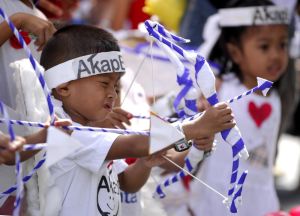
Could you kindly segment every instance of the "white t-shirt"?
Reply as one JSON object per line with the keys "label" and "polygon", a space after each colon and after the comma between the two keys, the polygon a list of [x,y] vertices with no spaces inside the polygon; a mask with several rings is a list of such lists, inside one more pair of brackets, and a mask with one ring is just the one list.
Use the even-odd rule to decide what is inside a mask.
{"label": "white t-shirt", "polygon": [[51,173],[56,185],[60,190],[62,197],[61,209],[59,215],[74,216],[88,215],[91,216],[121,215],[120,190],[118,180],[118,174],[124,171],[127,165],[122,160],[104,161],[113,142],[120,135],[111,133],[98,133],[78,131],[74,131],[71,136],[81,142],[84,146],[72,154],[57,163],[50,168]]}
{"label": "white t-shirt", "polygon": [[[232,109],[238,126],[250,155],[247,161],[240,159],[239,177],[242,171],[248,169],[249,172],[244,185],[242,196],[243,204],[239,207],[237,215],[245,216],[262,215],[279,209],[278,199],[275,190],[272,170],[274,162],[281,112],[281,106],[280,99],[276,91],[273,88],[269,97],[264,97],[256,94],[252,94],[230,105]],[[231,146],[219,139],[216,151],[211,156],[204,160],[200,170],[197,175],[202,180],[215,188],[224,195],[228,193],[232,164],[232,153]],[[191,190],[193,194],[190,202],[193,210],[197,215],[227,215],[229,211],[222,202],[222,197],[214,193],[210,190],[194,180],[191,185]],[[248,89],[235,78],[231,78],[230,80],[223,82],[220,90],[218,93],[220,101],[224,101],[242,93]]]}
{"label": "white t-shirt", "polygon": [[[0,99],[6,104],[15,110],[16,104],[16,95],[18,82],[13,80],[14,74],[14,70],[9,67],[9,64],[17,60],[20,60],[27,57],[26,52],[22,49],[16,49],[11,46],[10,39],[0,46],[0,78],[1,76],[0,83]],[[10,16],[16,13],[21,12],[30,14],[35,15],[46,20],[46,18],[39,10],[34,7],[33,9],[27,6],[19,0],[0,0],[0,6],[7,15]],[[40,53],[36,51],[37,47],[34,45],[34,41],[31,40],[28,45],[33,55],[38,62],[40,58]],[[1,24],[4,20],[1,15],[0,17],[0,22]]]}
{"label": "white t-shirt", "polygon": [[135,193],[130,193],[122,191],[120,191],[121,200],[122,208],[122,215],[125,216],[141,216],[142,214],[142,205],[141,196],[141,192],[139,191]]}

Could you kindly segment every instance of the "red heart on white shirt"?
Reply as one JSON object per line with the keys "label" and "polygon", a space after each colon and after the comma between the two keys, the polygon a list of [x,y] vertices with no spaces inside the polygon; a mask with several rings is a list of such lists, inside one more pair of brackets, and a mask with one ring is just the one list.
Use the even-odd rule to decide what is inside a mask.
{"label": "red heart on white shirt", "polygon": [[260,127],[265,120],[269,117],[272,111],[272,108],[270,104],[269,103],[265,103],[258,107],[255,103],[251,101],[248,106],[248,110],[250,114],[250,115],[255,122],[258,128],[259,127]]}

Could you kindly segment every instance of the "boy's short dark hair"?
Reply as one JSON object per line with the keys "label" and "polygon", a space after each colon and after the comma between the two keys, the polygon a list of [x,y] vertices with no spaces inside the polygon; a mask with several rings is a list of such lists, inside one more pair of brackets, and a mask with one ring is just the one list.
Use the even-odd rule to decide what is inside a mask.
{"label": "boy's short dark hair", "polygon": [[53,36],[46,44],[42,52],[40,63],[46,70],[59,64],[74,58],[90,54],[113,51],[120,51],[120,48],[116,40],[112,34],[103,29],[87,25],[69,25],[58,30]]}

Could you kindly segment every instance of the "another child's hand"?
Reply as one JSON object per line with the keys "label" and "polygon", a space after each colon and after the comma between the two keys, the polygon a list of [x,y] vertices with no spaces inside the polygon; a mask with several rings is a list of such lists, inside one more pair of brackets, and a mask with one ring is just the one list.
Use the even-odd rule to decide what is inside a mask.
{"label": "another child's hand", "polygon": [[72,10],[76,9],[76,6],[79,1],[80,0],[65,0],[60,2],[59,6],[57,6],[54,2],[53,4],[53,0],[39,0],[37,6],[50,13],[58,17],[67,16],[69,16],[72,11]]}
{"label": "another child's hand", "polygon": [[15,140],[12,142],[10,142],[10,140],[9,136],[2,134],[0,134],[0,165],[7,162],[8,161],[10,161],[12,157],[14,157],[15,152],[21,150],[23,145],[26,143],[25,139],[22,137],[16,136]]}
{"label": "another child's hand", "polygon": [[210,151],[212,148],[213,147],[214,135],[210,135],[212,136],[202,138],[198,138],[193,140],[193,145],[198,149],[204,151]]}
{"label": "another child's hand", "polygon": [[[61,119],[56,116],[55,115],[55,119],[53,124],[55,127],[60,129],[66,133],[70,135],[72,132],[72,130],[68,130],[62,128],[64,127],[73,125],[72,124],[72,120],[68,119]],[[47,129],[50,125],[51,119],[49,118],[45,124],[45,129],[42,129],[46,131]],[[46,132],[45,133],[46,135]]]}
{"label": "another child's hand", "polygon": [[14,13],[10,18],[18,30],[22,30],[31,33],[37,37],[35,44],[39,48],[36,50],[40,51],[56,30],[53,24],[49,21],[45,20],[33,15],[25,13]]}
{"label": "another child's hand", "polygon": [[56,120],[54,122],[54,126],[57,127],[71,126],[72,125],[72,121],[69,119],[62,119],[56,118]]}
{"label": "another child's hand", "polygon": [[183,126],[184,134],[185,134],[187,139],[193,139],[205,137],[209,137],[213,135],[218,132],[234,127],[235,125],[231,108],[226,103],[222,102],[223,103],[219,103],[214,106],[210,107],[205,111],[204,111],[202,115],[195,119],[191,121],[184,124]]}

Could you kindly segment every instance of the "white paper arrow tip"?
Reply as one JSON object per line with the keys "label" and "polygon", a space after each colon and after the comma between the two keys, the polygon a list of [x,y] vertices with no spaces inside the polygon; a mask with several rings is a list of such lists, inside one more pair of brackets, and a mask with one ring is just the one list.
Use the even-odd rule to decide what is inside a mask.
{"label": "white paper arrow tip", "polygon": [[262,90],[263,95],[266,96],[271,87],[273,83],[273,82],[270,81],[262,78],[261,77],[257,77],[258,88],[259,86],[260,88],[263,84],[268,83],[270,84],[270,87],[267,87]]}
{"label": "white paper arrow tip", "polygon": [[54,127],[50,127],[48,128],[47,141],[48,145],[47,150],[46,162],[46,166],[49,167],[57,162],[62,159],[66,157],[82,146],[82,144],[78,141],[62,131]]}
{"label": "white paper arrow tip", "polygon": [[150,117],[151,122],[150,135],[150,154],[166,148],[175,142],[185,137],[184,136],[184,135],[173,126],[169,123],[165,121],[155,114],[151,112],[151,119]]}

